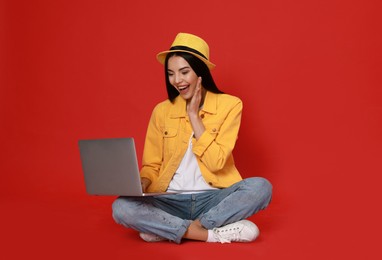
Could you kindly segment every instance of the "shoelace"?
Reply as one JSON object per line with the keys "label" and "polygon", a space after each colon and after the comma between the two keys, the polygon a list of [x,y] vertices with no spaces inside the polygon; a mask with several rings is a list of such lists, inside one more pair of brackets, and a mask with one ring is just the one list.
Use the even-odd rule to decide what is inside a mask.
{"label": "shoelace", "polygon": [[213,229],[214,233],[215,233],[215,237],[219,242],[224,243],[229,243],[232,241],[237,241],[240,239],[240,235],[239,234],[242,228],[240,227],[234,227],[236,228],[223,229],[219,230],[218,228]]}

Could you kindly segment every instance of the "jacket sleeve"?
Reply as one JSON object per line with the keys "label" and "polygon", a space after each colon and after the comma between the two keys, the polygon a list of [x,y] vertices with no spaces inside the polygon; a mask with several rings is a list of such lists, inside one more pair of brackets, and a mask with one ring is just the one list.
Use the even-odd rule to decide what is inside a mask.
{"label": "jacket sleeve", "polygon": [[240,129],[241,118],[243,105],[241,99],[236,99],[235,103],[230,107],[222,124],[221,125],[219,130],[214,129],[218,134],[212,132],[208,129],[205,131],[193,147],[193,152],[199,157],[199,161],[203,163],[207,167],[210,172],[216,172],[222,169],[231,155],[238,137],[239,127]]}
{"label": "jacket sleeve", "polygon": [[147,130],[145,141],[143,154],[142,161],[141,176],[150,179],[153,183],[158,177],[159,173],[162,162],[163,154],[163,141],[162,132],[160,128],[160,124],[158,121],[159,119],[158,114],[161,112],[158,106],[154,108],[151,116]]}

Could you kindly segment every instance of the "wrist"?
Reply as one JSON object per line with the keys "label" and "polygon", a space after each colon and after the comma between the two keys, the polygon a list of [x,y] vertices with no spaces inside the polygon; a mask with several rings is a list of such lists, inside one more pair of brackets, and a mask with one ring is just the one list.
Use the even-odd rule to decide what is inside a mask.
{"label": "wrist", "polygon": [[201,119],[199,115],[199,113],[189,112],[188,111],[188,116],[190,120],[192,120]]}

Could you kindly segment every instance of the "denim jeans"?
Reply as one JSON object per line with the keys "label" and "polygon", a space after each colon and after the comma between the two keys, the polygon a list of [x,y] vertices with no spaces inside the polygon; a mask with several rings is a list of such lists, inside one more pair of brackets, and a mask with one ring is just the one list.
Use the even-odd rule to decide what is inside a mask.
{"label": "denim jeans", "polygon": [[112,206],[113,212],[113,217],[116,222],[126,227],[132,228],[140,232],[154,234],[172,241],[176,243],[180,243],[182,238],[192,221],[198,219],[204,228],[211,229],[218,227],[244,219],[267,207],[271,199],[272,193],[272,186],[266,179],[258,177],[251,177],[243,180],[227,188],[199,193],[189,194],[176,194],[148,197],[120,197],[115,200]]}

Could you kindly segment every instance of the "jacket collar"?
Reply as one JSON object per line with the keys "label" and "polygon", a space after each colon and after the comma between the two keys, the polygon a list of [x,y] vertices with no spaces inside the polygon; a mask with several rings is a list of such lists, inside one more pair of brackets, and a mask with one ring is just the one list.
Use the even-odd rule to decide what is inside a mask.
{"label": "jacket collar", "polygon": [[[178,96],[175,99],[173,104],[171,108],[170,115],[171,118],[175,118],[186,117],[187,115],[186,106],[186,102],[182,97]],[[217,106],[217,102],[218,94],[213,93],[207,90],[203,108],[200,110],[211,114],[216,114]]]}

